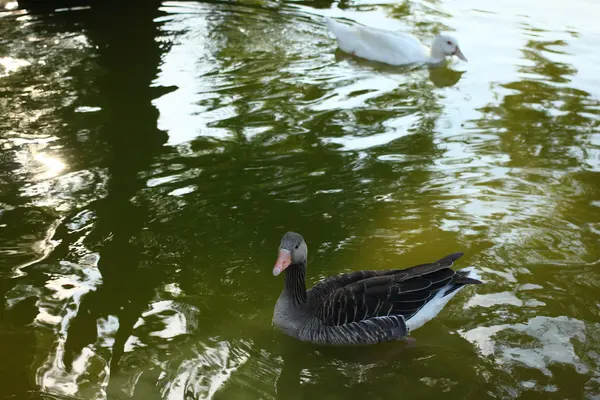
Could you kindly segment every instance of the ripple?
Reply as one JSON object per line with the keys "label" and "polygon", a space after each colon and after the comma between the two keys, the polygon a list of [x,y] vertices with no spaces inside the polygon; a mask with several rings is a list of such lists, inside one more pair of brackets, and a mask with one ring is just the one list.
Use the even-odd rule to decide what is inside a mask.
{"label": "ripple", "polygon": [[248,361],[250,355],[240,348],[234,348],[229,343],[222,341],[204,347],[200,353],[179,365],[175,370],[166,374],[162,380],[164,399],[181,399],[191,394],[196,398],[212,398],[217,391],[230,379],[232,373]]}
{"label": "ripple", "polygon": [[496,293],[483,295],[476,294],[472,297],[469,300],[465,305],[465,308],[476,307],[474,306],[487,307],[492,307],[498,305],[504,304],[519,307],[523,306],[523,301],[516,297],[513,293],[507,292],[500,293]]}
{"label": "ripple", "polygon": [[[545,317],[540,316],[530,319],[527,323],[511,325],[498,325],[487,327],[480,327],[464,332],[460,332],[460,335],[477,346],[483,355],[498,354],[497,363],[506,364],[510,368],[514,368],[514,364],[521,364],[541,371],[544,375],[551,376],[550,366],[554,363],[571,365],[579,374],[586,374],[589,370],[589,366],[580,359],[575,350],[572,339],[576,339],[581,342],[585,340],[584,330],[585,324],[581,321],[562,316],[558,317]],[[535,345],[529,348],[524,348],[518,344],[513,348],[505,341],[501,344],[497,344],[493,338],[498,336],[499,332],[513,330],[522,336],[526,335],[536,340]]]}

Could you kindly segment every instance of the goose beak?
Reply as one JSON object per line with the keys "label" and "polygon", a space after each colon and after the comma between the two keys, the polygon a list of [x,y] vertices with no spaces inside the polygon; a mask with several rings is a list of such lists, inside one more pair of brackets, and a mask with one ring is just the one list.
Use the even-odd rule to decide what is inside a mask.
{"label": "goose beak", "polygon": [[277,276],[291,264],[291,252],[288,250],[284,249],[280,249],[279,254],[277,260],[273,269],[273,276]]}
{"label": "goose beak", "polygon": [[454,54],[455,55],[460,59],[466,62],[468,62],[468,60],[464,55],[458,46],[457,46],[456,50]]}

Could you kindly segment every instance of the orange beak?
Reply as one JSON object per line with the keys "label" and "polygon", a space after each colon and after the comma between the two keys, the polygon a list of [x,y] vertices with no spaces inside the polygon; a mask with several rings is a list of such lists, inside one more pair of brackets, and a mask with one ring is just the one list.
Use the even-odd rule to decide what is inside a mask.
{"label": "orange beak", "polygon": [[279,253],[277,260],[273,269],[273,276],[277,276],[288,267],[291,263],[291,252],[285,249],[281,249],[280,248]]}

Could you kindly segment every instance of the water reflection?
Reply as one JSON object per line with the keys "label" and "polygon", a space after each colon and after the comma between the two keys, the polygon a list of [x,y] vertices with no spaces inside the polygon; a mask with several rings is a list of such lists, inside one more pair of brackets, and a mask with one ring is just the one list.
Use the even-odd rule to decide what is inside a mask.
{"label": "water reflection", "polygon": [[[498,171],[504,170],[503,179],[494,181],[494,189],[505,192],[526,193],[531,201],[528,207],[523,207],[523,200],[515,200],[510,219],[528,218],[528,214],[543,216],[556,215],[556,206],[573,189],[563,183],[566,176],[577,169],[589,167],[590,161],[588,150],[595,134],[589,127],[596,124],[600,103],[587,93],[564,85],[576,71],[567,64],[550,59],[553,54],[559,54],[563,41],[545,42],[530,40],[523,51],[523,61],[520,69],[523,79],[503,84],[499,87],[509,90],[498,104],[490,104],[482,109],[483,117],[475,122],[476,131],[497,132],[497,139],[481,141],[477,146],[479,152],[486,154],[505,153],[507,158],[494,163]],[[556,231],[556,220],[540,218],[535,224],[539,241],[539,234],[548,235],[548,241],[556,242],[555,235],[568,232],[567,223],[563,229]],[[579,246],[568,235],[562,236],[554,250],[563,254],[558,257],[579,258]],[[549,193],[548,186],[553,188]]]}
{"label": "water reflection", "polygon": [[[505,279],[499,287],[510,288],[510,292],[499,292],[475,296],[466,306],[494,308],[492,321],[500,322],[461,332],[462,336],[476,344],[484,356],[493,355],[500,367],[527,378],[520,383],[524,391],[554,392],[574,389],[576,385],[566,387],[558,383],[558,364],[569,364],[578,375],[571,378],[583,385],[597,367],[596,362],[587,363],[578,343],[588,342],[584,321],[590,316],[586,311],[574,313],[568,307],[555,304],[556,289],[566,286],[582,295],[582,287],[576,287],[556,275],[551,263],[569,262],[578,265],[597,259],[598,255],[584,244],[587,240],[580,235],[580,229],[569,222],[570,214],[563,211],[560,204],[569,204],[580,184],[576,170],[589,168],[590,160],[587,150],[597,132],[588,127],[597,125],[599,104],[589,93],[567,86],[577,71],[568,63],[556,61],[557,55],[567,54],[560,49],[567,44],[561,40],[536,40],[530,39],[523,50],[519,70],[521,79],[500,84],[503,95],[500,102],[482,107],[482,118],[475,121],[474,132],[497,132],[492,140],[479,140],[476,146],[480,154],[507,154],[506,158],[494,162],[495,169],[506,171],[492,181],[486,203],[499,201],[498,191],[503,192],[502,201],[506,201],[505,193],[513,192],[515,196],[510,215],[497,214],[505,223],[494,251],[497,260],[503,260],[509,270],[492,272]],[[510,307],[520,307],[519,314],[532,316],[527,322],[514,324],[505,323]],[[527,267],[509,266],[517,256]],[[530,284],[517,287],[516,283],[535,280],[543,285]],[[569,304],[579,303],[570,291]],[[585,210],[591,206],[589,200],[579,205]],[[525,31],[545,32],[525,25]],[[554,309],[556,317],[541,316]],[[484,207],[467,209],[479,214]],[[569,318],[564,315],[574,315],[583,319]],[[539,370],[544,378],[530,371]],[[502,345],[494,339],[502,336]],[[546,269],[539,267],[540,263],[547,265]],[[536,341],[524,347],[522,343]],[[524,229],[525,220],[531,225]],[[523,201],[525,192],[529,203]],[[581,302],[581,310],[588,308]],[[526,375],[523,364],[529,371]]]}
{"label": "water reflection", "polygon": [[[21,269],[28,273],[21,283],[14,282],[8,296],[14,300],[16,294],[27,289],[29,281],[36,276],[42,278],[45,289],[33,291],[37,297],[37,325],[49,328],[46,332],[54,332],[58,340],[47,334],[41,340],[51,352],[37,370],[37,383],[43,391],[60,395],[87,395],[93,397],[100,393],[110,393],[109,377],[112,369],[118,364],[123,347],[136,320],[148,304],[149,297],[133,301],[128,289],[132,281],[137,283],[136,296],[143,292],[142,281],[134,277],[137,272],[136,251],[129,243],[132,237],[138,235],[142,214],[129,201],[137,190],[137,172],[147,164],[152,152],[160,148],[166,137],[164,133],[156,130],[156,114],[151,105],[155,90],[149,86],[156,73],[147,67],[154,64],[157,68],[161,52],[155,40],[157,26],[153,20],[158,14],[158,1],[146,16],[145,28],[139,10],[134,10],[138,23],[133,36],[128,13],[120,13],[118,18],[112,18],[115,36],[105,36],[103,16],[113,14],[112,7],[98,5],[83,17],[89,39],[98,48],[96,61],[110,73],[104,81],[100,76],[95,83],[104,101],[100,108],[76,104],[90,98],[86,86],[75,84],[68,89],[79,97],[62,108],[52,111],[50,115],[62,114],[74,104],[75,112],[98,111],[112,117],[95,133],[84,127],[63,143],[63,149],[78,149],[84,128],[86,146],[96,147],[111,146],[110,156],[101,161],[98,172],[106,172],[108,179],[79,182],[72,178],[92,171],[78,171],[82,158],[70,163],[40,152],[33,153],[32,161],[17,158],[36,178],[38,187],[27,188],[27,195],[39,202],[42,194],[46,199],[43,204],[67,215],[53,239],[56,249],[46,256],[44,263]],[[50,25],[56,36],[66,40],[54,40],[68,51],[69,38],[76,37],[82,29],[73,24],[73,12],[50,18]],[[134,47],[139,51],[135,60],[130,60],[128,73],[120,74],[122,55]],[[72,201],[78,192],[84,192],[90,201],[85,204]],[[154,286],[148,274],[142,272],[151,298]],[[128,87],[136,93],[133,101],[121,94],[124,87]],[[34,39],[41,34],[35,30],[41,25],[35,20],[29,27]],[[121,274],[129,270],[133,281],[123,280]],[[69,71],[62,73],[63,82],[71,82]],[[12,144],[17,157],[27,154]],[[71,201],[61,211],[60,198]],[[102,146],[94,146],[98,141],[89,141],[93,133]],[[91,250],[99,244],[105,245],[97,252]],[[103,185],[107,193],[106,198],[101,197]],[[40,172],[31,168],[38,162]],[[47,89],[43,92],[46,97],[53,93]],[[48,143],[56,142],[57,138],[49,137]],[[81,125],[96,119],[92,116]],[[48,122],[52,122],[48,117],[42,116]]]}
{"label": "water reflection", "polygon": [[[146,309],[163,277],[161,269],[149,273],[145,269],[140,247],[134,241],[142,231],[147,210],[143,204],[134,204],[131,200],[143,183],[139,180],[138,173],[150,164],[152,157],[166,140],[165,133],[156,129],[157,113],[151,103],[157,92],[151,87],[161,55],[160,45],[155,40],[158,26],[153,21],[160,15],[158,2],[148,6],[143,13],[138,9],[119,13],[117,18],[111,17],[112,29],[109,36],[99,24],[114,12],[110,6],[95,6],[90,16],[89,39],[98,46],[98,64],[110,72],[97,82],[104,103],[100,104],[103,111],[111,116],[98,133],[111,148],[110,156],[105,160],[108,174],[107,195],[91,207],[95,215],[95,221],[84,242],[86,247],[94,247],[101,243],[98,266],[104,283],[80,302],[77,315],[69,325],[64,357],[56,357],[63,362],[67,371],[79,364],[82,357],[92,349],[88,365],[104,363],[104,372],[94,385],[78,388],[78,392],[87,391],[91,394],[100,391],[110,395],[122,391],[108,379],[118,368],[126,343],[131,336],[136,322]],[[137,50],[135,59],[124,57],[133,47]],[[123,87],[128,87],[135,95],[131,97],[123,96]],[[70,372],[77,382],[88,380]],[[137,22],[133,30],[130,21],[134,14]],[[122,69],[123,59],[127,60],[127,70]],[[61,372],[52,370],[46,375],[55,375]],[[88,374],[94,369],[87,367],[84,372]],[[52,390],[61,390],[50,382]]]}

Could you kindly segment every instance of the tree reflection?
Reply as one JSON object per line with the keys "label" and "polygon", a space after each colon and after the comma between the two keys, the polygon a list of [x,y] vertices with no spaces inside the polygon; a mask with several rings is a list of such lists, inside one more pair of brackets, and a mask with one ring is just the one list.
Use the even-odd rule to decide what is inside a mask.
{"label": "tree reflection", "polygon": [[490,153],[500,151],[511,156],[507,166],[514,167],[524,167],[553,168],[564,170],[585,165],[586,146],[592,133],[591,127],[597,124],[600,103],[584,91],[568,87],[569,77],[577,72],[568,64],[552,60],[549,56],[553,54],[564,54],[563,47],[567,44],[562,41],[543,41],[529,40],[523,52],[523,58],[527,62],[518,69],[524,79],[499,85],[511,93],[504,96],[499,104],[491,104],[481,109],[483,117],[475,122],[477,126],[490,132],[498,132],[500,140],[496,143],[490,141],[483,150]]}
{"label": "tree reflection", "polygon": [[[110,374],[116,371],[134,325],[153,297],[155,289],[164,278],[165,270],[146,267],[141,244],[138,239],[145,225],[148,212],[145,203],[137,203],[132,200],[145,183],[139,178],[139,173],[148,167],[167,139],[166,134],[156,128],[157,112],[150,102],[160,93],[151,85],[157,73],[162,50],[155,39],[159,28],[155,20],[159,15],[159,1],[152,1],[139,6],[116,10],[112,5],[104,2],[94,2],[87,20],[88,36],[98,48],[98,64],[108,72],[96,82],[106,120],[100,132],[111,151],[106,161],[109,178],[106,197],[90,207],[96,214],[95,224],[86,241],[86,246],[98,249],[100,260],[98,265],[104,283],[95,291],[85,296],[75,317],[69,326],[64,363],[68,366],[84,348],[97,342],[96,326],[99,318],[113,315],[118,318],[118,329],[114,334],[114,343],[110,349]],[[121,393],[109,382],[107,390],[109,395]],[[111,29],[106,29],[105,23],[110,20]]]}
{"label": "tree reflection", "polygon": [[[101,273],[102,284],[87,293],[79,305],[76,298],[68,307],[75,307],[75,316],[67,318],[69,311],[62,317],[67,329],[64,350],[51,350],[49,358],[38,372],[42,389],[59,393],[67,387],[65,394],[74,393],[64,375],[71,374],[84,382],[89,371],[82,371],[79,364],[89,352],[110,361],[110,373],[116,369],[133,326],[148,305],[164,275],[164,269],[146,269],[142,248],[136,244],[146,221],[147,211],[144,205],[131,201],[144,183],[137,174],[149,166],[155,154],[160,152],[167,136],[156,128],[157,111],[150,102],[166,91],[152,86],[164,47],[156,42],[160,1],[145,2],[137,7],[117,8],[111,3],[91,1],[86,12],[60,13],[51,18],[51,31],[78,32],[83,24],[88,39],[97,47],[96,63],[107,72],[94,81],[91,93],[88,82],[77,82],[83,85],[77,87],[80,97],[100,106],[105,122],[98,131],[100,143],[87,142],[88,148],[81,150],[79,137],[69,135],[69,128],[62,139],[73,154],[67,154],[86,168],[93,168],[93,162],[83,156],[91,145],[97,145],[95,158],[104,153],[103,147],[108,147],[107,156],[99,165],[108,173],[107,196],[101,199],[102,191],[95,195],[99,200],[73,212],[57,230],[55,237],[61,243],[42,262],[27,269],[28,276],[19,282],[12,280],[13,292],[25,283],[39,277],[36,286],[52,288],[72,271],[74,277],[91,271],[83,257],[96,250],[100,260],[97,266]],[[57,292],[51,296],[61,298],[70,291],[94,284],[83,277],[56,287]],[[74,5],[53,3],[34,4],[23,1],[20,6],[27,6],[41,18],[54,7]],[[79,394],[90,394],[103,385],[101,373],[88,385],[82,384]],[[43,289],[37,305],[52,302]],[[118,317],[118,329],[110,331],[111,315]],[[114,343],[107,349],[103,342],[111,339],[114,335]],[[21,308],[15,307],[4,315],[7,322],[10,314]],[[33,320],[37,313],[22,313]],[[71,162],[69,168],[76,171],[77,163]],[[92,118],[88,118],[84,123],[98,123]],[[22,352],[28,351],[30,346],[22,345]],[[93,222],[93,229],[86,229],[89,222]],[[25,358],[21,358],[18,365],[23,365]],[[72,118],[64,113],[64,120]],[[59,347],[62,339],[56,338]],[[38,271],[45,271],[40,278]],[[108,393],[113,390],[109,384]],[[42,26],[35,24],[34,29]]]}

